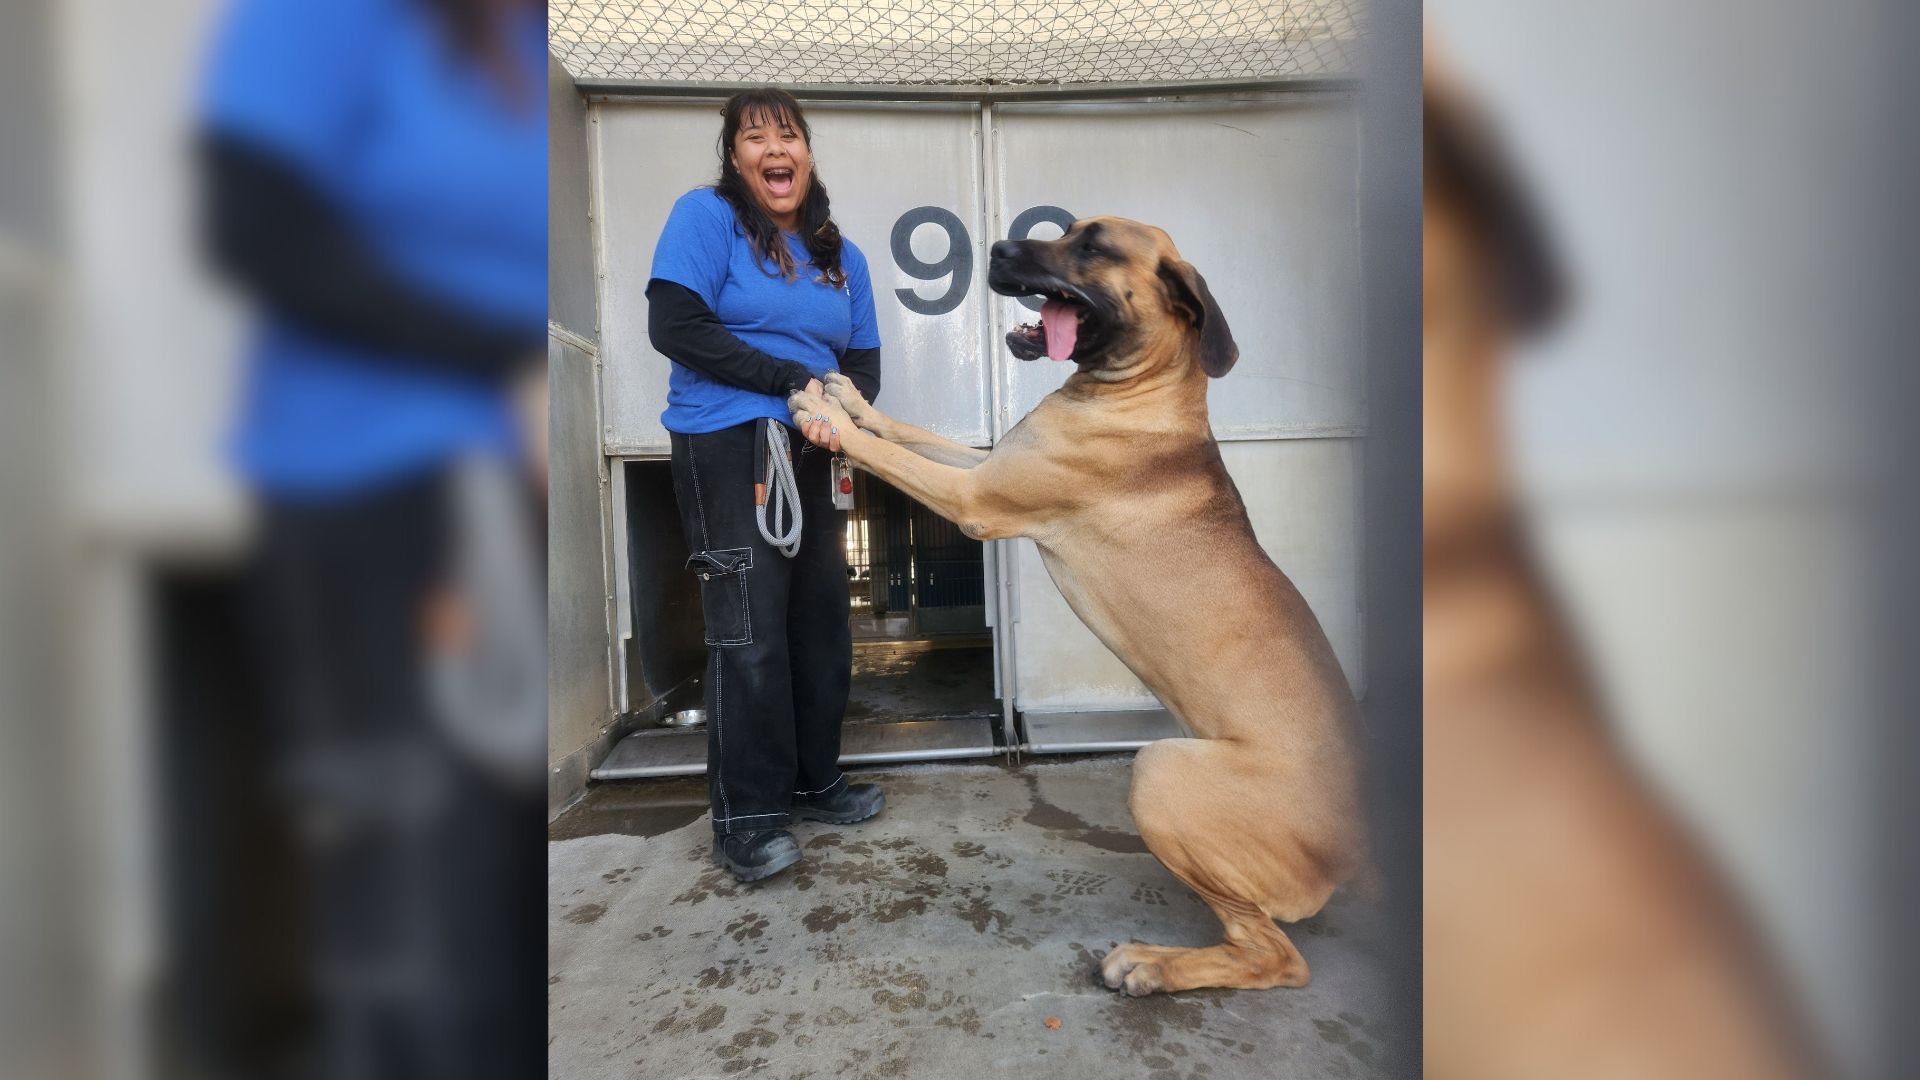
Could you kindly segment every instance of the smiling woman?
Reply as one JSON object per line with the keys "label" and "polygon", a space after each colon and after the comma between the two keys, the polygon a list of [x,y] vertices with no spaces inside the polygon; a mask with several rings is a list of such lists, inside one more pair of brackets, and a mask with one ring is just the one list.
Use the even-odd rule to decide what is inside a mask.
{"label": "smiling woman", "polygon": [[793,260],[785,245],[775,241],[780,231],[800,235],[827,283],[842,287],[846,281],[839,262],[841,236],[830,217],[828,192],[813,174],[810,130],[797,102],[784,91],[768,89],[734,95],[725,106],[719,146],[723,172],[714,190],[732,204],[739,222],[760,257],[774,264],[789,281],[796,275]]}
{"label": "smiling woman", "polygon": [[789,393],[820,388],[820,376],[842,371],[871,396],[879,390],[879,335],[865,258],[832,221],[827,190],[814,173],[810,130],[797,101],[783,91],[767,89],[733,95],[722,111],[719,180],[678,199],[656,246],[648,289],[650,343],[673,362],[663,425],[671,434],[674,489],[693,569],[700,580],[709,661],[704,685],[715,861],[744,881],[768,877],[799,861],[799,849],[785,827],[791,816],[849,824],[877,814],[884,800],[875,784],[849,784],[839,768],[840,726],[848,698],[852,653],[843,512],[832,501],[829,455],[804,445],[791,469],[799,521],[798,548],[773,544],[755,516],[771,425],[786,423]]}

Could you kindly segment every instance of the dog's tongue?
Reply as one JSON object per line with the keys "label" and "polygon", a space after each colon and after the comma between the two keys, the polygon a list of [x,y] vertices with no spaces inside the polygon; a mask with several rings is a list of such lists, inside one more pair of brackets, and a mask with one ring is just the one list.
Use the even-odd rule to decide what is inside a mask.
{"label": "dog's tongue", "polygon": [[1079,305],[1071,301],[1053,299],[1046,302],[1043,306],[1041,314],[1046,340],[1047,353],[1053,360],[1064,361],[1072,356],[1077,337]]}

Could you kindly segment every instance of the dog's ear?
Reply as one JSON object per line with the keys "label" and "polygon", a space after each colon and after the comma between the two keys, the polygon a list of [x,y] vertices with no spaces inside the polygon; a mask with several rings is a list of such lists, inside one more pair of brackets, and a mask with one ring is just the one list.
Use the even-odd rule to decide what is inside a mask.
{"label": "dog's ear", "polygon": [[1187,318],[1201,333],[1201,365],[1206,374],[1216,378],[1225,375],[1238,360],[1238,349],[1224,316],[1202,276],[1186,261],[1169,259],[1161,261],[1159,274],[1168,292],[1170,303],[1175,312]]}

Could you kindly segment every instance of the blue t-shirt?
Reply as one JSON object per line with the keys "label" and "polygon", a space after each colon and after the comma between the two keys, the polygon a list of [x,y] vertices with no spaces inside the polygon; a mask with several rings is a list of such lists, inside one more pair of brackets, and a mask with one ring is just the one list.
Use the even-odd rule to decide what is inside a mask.
{"label": "blue t-shirt", "polygon": [[[200,108],[206,129],[248,141],[299,168],[396,271],[454,304],[497,319],[524,320],[536,342],[546,315],[547,199],[544,20],[532,11],[511,26],[511,53],[533,95],[510,102],[495,78],[458,53],[425,5],[413,0],[236,0],[214,44]],[[308,332],[266,312],[253,341],[229,454],[244,478],[258,489],[274,493],[343,494],[377,485],[470,451],[517,454],[518,443],[507,389],[415,368]]]}
{"label": "blue t-shirt", "polygon": [[[698,296],[736,338],[776,358],[800,362],[817,376],[838,369],[839,356],[848,349],[879,348],[880,341],[866,259],[850,239],[843,242],[841,261],[847,284],[838,290],[817,280],[820,276],[799,236],[784,234],[796,267],[796,277],[788,282],[771,263],[757,257],[751,242],[739,228],[732,207],[712,188],[699,188],[677,199],[655,249],[650,276],[682,285]],[[671,366],[668,405],[660,420],[669,431],[686,434],[709,433],[767,416],[791,423],[784,398],[738,388],[675,363]]]}

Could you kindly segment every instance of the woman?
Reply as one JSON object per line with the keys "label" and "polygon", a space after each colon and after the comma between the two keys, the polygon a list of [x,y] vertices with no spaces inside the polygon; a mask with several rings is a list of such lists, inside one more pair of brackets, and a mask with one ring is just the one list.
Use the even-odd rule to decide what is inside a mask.
{"label": "woman", "polygon": [[[513,390],[541,370],[546,298],[545,6],[525,0],[235,0],[213,45],[199,115],[207,242],[220,267],[254,304],[257,316],[231,449],[232,464],[260,510],[255,575],[262,660],[268,667],[276,778],[295,812],[306,899],[294,916],[308,922],[314,1046],[289,1050],[321,1076],[437,1078],[520,1077],[544,1067],[544,1032],[536,999],[545,953],[535,929],[543,918],[541,760],[544,696],[537,602],[503,619],[466,569],[467,554],[513,530],[528,535],[506,567],[523,597],[537,592],[540,522],[523,478],[528,456]],[[488,679],[506,741],[475,732],[469,661],[507,634],[519,663],[493,664]],[[475,479],[509,508],[485,531],[471,527]],[[499,693],[501,668],[523,673],[511,693]],[[268,1075],[268,1062],[231,1065],[236,1074]],[[531,663],[517,644],[534,627]],[[482,586],[507,580],[497,565]]]}
{"label": "woman", "polygon": [[783,91],[766,89],[735,94],[722,109],[719,181],[679,198],[656,247],[648,288],[650,339],[674,363],[663,424],[671,433],[673,477],[692,568],[700,575],[709,656],[705,692],[715,861],[744,882],[767,877],[799,861],[799,848],[785,826],[793,817],[844,824],[871,818],[885,803],[876,784],[850,784],[838,768],[840,728],[850,683],[851,647],[842,513],[831,502],[830,454],[791,437],[803,528],[798,550],[790,558],[764,539],[755,516],[754,489],[767,423],[788,423],[787,395],[818,386],[818,375],[840,369],[872,400],[879,390],[879,339],[866,260],[831,220],[827,190],[814,174],[809,128],[797,100]]}

